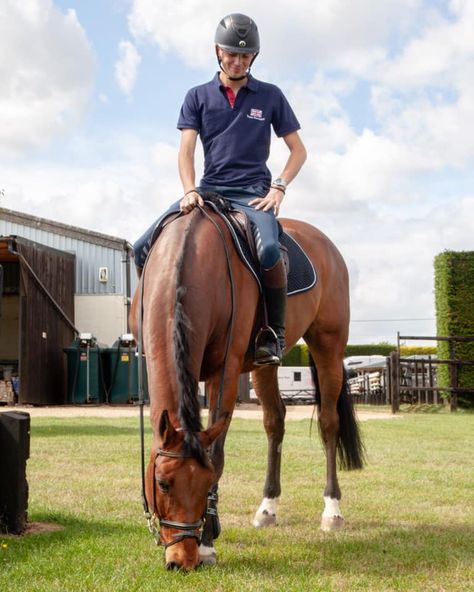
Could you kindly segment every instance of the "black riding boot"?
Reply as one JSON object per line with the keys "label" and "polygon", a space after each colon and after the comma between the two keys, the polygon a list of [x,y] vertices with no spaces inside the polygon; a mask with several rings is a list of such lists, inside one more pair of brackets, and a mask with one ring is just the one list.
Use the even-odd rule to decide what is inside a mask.
{"label": "black riding boot", "polygon": [[274,267],[268,270],[263,270],[262,278],[263,280],[263,293],[267,310],[268,324],[270,328],[265,328],[257,335],[255,350],[255,363],[258,365],[280,365],[285,345],[285,320],[287,285],[286,271],[282,258]]}

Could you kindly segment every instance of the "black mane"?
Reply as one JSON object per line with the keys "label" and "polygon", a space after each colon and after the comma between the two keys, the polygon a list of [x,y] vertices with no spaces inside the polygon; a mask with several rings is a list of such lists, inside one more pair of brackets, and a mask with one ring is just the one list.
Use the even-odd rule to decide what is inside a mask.
{"label": "black mane", "polygon": [[177,377],[179,401],[178,416],[185,435],[184,443],[185,449],[185,454],[193,456],[202,466],[207,466],[207,456],[195,434],[202,430],[198,397],[198,382],[189,367],[190,352],[189,341],[189,333],[193,330],[192,323],[186,314],[184,301],[187,289],[184,283],[184,274],[186,262],[186,249],[191,228],[196,217],[193,216],[185,231],[182,251],[177,264],[176,302],[175,307],[173,340]]}
{"label": "black mane", "polygon": [[215,206],[217,210],[223,213],[227,212],[231,210],[229,203],[219,194],[215,192],[203,192],[199,194],[205,201],[209,202]]}

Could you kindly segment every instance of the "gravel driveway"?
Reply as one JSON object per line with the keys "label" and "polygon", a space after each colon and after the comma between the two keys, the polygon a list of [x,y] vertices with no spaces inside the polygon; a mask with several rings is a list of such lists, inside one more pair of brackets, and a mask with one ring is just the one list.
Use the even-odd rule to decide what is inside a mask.
{"label": "gravel driveway", "polygon": [[[139,413],[138,407],[134,405],[120,405],[116,406],[106,405],[94,405],[74,406],[67,405],[63,406],[48,406],[42,407],[28,406],[0,407],[0,412],[5,411],[23,411],[29,413],[31,417],[104,417],[108,418],[121,417],[138,417]],[[236,407],[233,417],[248,419],[256,419],[261,420],[263,415],[261,407],[255,404],[243,404]],[[287,407],[287,411],[286,420],[300,420],[312,417],[314,408],[312,405],[293,405]],[[367,411],[366,409],[357,411],[357,416],[360,421],[376,419],[396,419],[402,417],[385,411]],[[149,416],[149,408],[145,406],[145,415]],[[207,410],[203,410],[203,416],[207,416]]]}

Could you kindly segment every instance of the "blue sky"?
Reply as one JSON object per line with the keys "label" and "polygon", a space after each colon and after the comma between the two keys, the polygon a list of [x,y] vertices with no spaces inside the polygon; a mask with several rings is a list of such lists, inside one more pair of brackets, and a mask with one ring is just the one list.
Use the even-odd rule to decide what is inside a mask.
{"label": "blue sky", "polygon": [[[405,334],[434,334],[433,258],[444,249],[473,250],[474,215],[474,3],[464,0],[299,0],[248,1],[169,0],[1,0],[0,15],[0,73],[0,185],[2,206],[119,236],[132,242],[181,192],[176,163],[179,134],[175,127],[180,106],[187,88],[210,79],[216,70],[212,37],[219,18],[235,10],[253,15],[261,32],[262,50],[252,70],[256,77],[278,84],[288,97],[302,125],[301,135],[310,153],[306,165],[287,193],[280,215],[305,219],[322,229],[341,249],[350,270],[352,314],[350,342],[395,341],[397,329]],[[275,137],[268,166],[277,174],[286,160],[285,146]]]}

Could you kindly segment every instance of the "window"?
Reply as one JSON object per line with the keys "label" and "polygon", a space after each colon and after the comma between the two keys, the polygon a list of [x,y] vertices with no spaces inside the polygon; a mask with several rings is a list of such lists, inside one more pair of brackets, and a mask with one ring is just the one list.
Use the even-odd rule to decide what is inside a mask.
{"label": "window", "polygon": [[20,278],[20,267],[18,262],[2,262],[0,265],[1,268],[0,273],[0,296],[10,294],[19,294]]}

